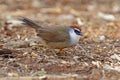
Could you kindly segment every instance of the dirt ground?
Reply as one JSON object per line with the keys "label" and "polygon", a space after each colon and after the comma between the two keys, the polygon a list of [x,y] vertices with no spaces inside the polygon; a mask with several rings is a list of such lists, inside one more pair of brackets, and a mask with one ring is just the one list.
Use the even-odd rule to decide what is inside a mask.
{"label": "dirt ground", "polygon": [[[120,80],[120,0],[0,0],[0,80],[4,80],[8,79],[9,80]],[[73,24],[77,24],[81,25],[83,36],[80,40],[78,45],[71,47],[63,49],[62,53],[55,54],[58,52],[56,50],[48,48],[40,44],[40,39],[36,35],[35,30],[29,27],[21,25],[20,21],[17,20],[19,16],[27,17],[31,19],[39,24],[43,26],[66,25],[68,26]]]}

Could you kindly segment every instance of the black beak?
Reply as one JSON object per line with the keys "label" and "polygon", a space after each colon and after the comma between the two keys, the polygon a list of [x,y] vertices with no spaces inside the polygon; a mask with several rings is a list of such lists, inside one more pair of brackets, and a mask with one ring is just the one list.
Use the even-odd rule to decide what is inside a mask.
{"label": "black beak", "polygon": [[83,36],[82,32],[78,30],[74,30],[74,32],[78,35]]}

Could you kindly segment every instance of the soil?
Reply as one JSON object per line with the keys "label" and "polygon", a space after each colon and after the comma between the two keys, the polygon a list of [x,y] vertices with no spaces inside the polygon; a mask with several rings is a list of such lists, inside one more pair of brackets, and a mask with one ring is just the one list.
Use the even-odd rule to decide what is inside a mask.
{"label": "soil", "polygon": [[[7,79],[12,80],[49,80],[120,80],[120,4],[120,0],[1,0],[0,3],[0,79],[3,80]],[[51,49],[45,46],[40,43],[41,39],[35,34],[37,34],[35,30],[29,27],[22,25],[18,18],[19,16],[23,16],[31,19],[42,26],[49,26],[53,27],[57,25],[68,26],[73,24],[77,24],[81,25],[83,35],[80,40],[78,45],[70,47],[63,49],[61,53],[54,49]]]}

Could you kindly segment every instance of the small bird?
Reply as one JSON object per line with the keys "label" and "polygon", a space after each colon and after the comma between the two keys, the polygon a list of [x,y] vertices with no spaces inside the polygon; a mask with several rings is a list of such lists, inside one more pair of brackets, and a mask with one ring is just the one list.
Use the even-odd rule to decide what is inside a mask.
{"label": "small bird", "polygon": [[69,47],[75,45],[79,42],[80,37],[82,36],[81,27],[77,25],[65,26],[48,26],[50,27],[46,26],[41,26],[36,23],[30,19],[29,19],[25,17],[19,17],[19,21],[20,20],[24,23],[22,24],[29,26],[27,27],[31,27],[35,29],[37,33],[37,37],[38,36],[44,41],[43,45],[45,45],[49,47],[50,48],[57,49],[61,49]]}

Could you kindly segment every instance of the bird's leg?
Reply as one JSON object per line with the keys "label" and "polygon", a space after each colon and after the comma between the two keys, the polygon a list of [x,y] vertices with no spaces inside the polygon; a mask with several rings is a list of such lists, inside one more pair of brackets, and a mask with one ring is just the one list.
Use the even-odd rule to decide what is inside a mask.
{"label": "bird's leg", "polygon": [[52,49],[51,51],[55,58],[57,55],[57,50],[56,49]]}
{"label": "bird's leg", "polygon": [[57,54],[56,54],[58,58],[65,58],[65,53],[64,55],[65,51],[62,49],[56,49]]}
{"label": "bird's leg", "polygon": [[63,53],[63,49],[53,49],[51,50],[53,55],[57,57],[60,56],[64,55],[61,53]]}

